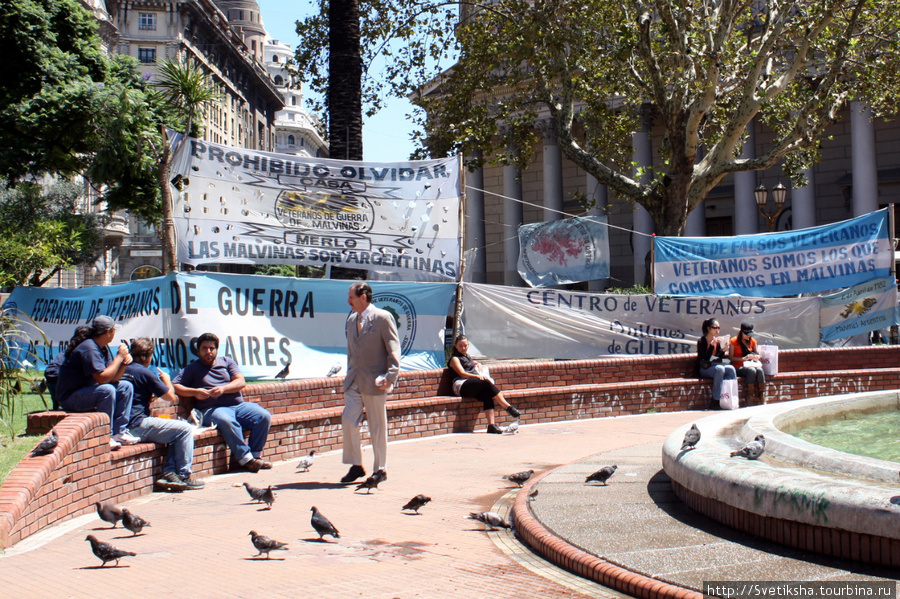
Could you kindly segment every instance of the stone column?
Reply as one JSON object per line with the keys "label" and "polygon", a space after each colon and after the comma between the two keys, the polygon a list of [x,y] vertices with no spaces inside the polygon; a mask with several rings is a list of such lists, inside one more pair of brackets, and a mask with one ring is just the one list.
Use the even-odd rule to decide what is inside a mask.
{"label": "stone column", "polygon": [[524,282],[518,273],[517,266],[519,251],[518,229],[523,220],[522,193],[522,187],[519,169],[514,165],[504,166],[503,173],[503,193],[505,197],[503,204],[504,239],[503,243],[504,253],[504,285],[511,286],[522,286]]}
{"label": "stone column", "polygon": [[[594,205],[588,212],[589,215],[601,215],[605,214],[605,207],[608,202],[608,189],[606,185],[598,183],[597,179],[590,174],[586,174],[586,195],[589,200],[594,200]],[[592,292],[602,292],[606,286],[606,280],[592,280],[588,282],[588,290]]]}
{"label": "stone column", "polygon": [[702,237],[706,236],[706,208],[705,201],[698,204],[688,216],[685,225],[684,235],[687,237]]}
{"label": "stone column", "polygon": [[472,260],[466,264],[466,280],[477,283],[486,283],[486,255],[484,193],[484,175],[482,167],[466,174],[467,185],[466,194],[465,227],[465,240],[464,251],[471,251]]}
{"label": "stone column", "polygon": [[[754,193],[757,183],[757,174],[753,170],[734,173],[734,208],[733,229],[735,235],[743,235],[759,233],[759,222],[760,216],[758,207],[755,201]],[[747,128],[748,137],[743,147],[741,157],[747,159],[756,158],[755,147],[755,122],[751,121]]]}
{"label": "stone column", "polygon": [[[647,271],[646,265],[647,255],[651,248],[651,238],[648,236],[654,232],[654,221],[645,208],[639,205],[635,205],[633,220],[632,246],[634,254],[634,284],[645,284]],[[633,148],[633,161],[640,166],[647,167],[653,165],[653,157],[652,142],[650,134],[650,120],[646,115],[642,129],[634,133],[632,138]],[[644,183],[650,180],[649,174],[644,177]]]}
{"label": "stone column", "polygon": [[563,219],[563,189],[561,152],[557,142],[555,124],[554,120],[542,121],[543,143],[543,167],[544,221],[549,222]]}
{"label": "stone column", "polygon": [[854,100],[850,104],[851,120],[852,183],[852,214],[854,218],[878,210],[878,195],[877,162],[874,137],[874,128],[871,118],[871,111],[864,103]]}
{"label": "stone column", "polygon": [[806,186],[793,189],[791,195],[791,214],[792,226],[794,230],[813,227],[816,226],[815,184],[814,169],[809,166],[804,173],[808,182]]}

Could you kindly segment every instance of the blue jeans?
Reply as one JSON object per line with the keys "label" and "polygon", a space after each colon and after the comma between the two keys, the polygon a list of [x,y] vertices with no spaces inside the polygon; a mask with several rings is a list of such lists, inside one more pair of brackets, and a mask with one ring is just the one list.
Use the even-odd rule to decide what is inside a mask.
{"label": "blue jeans", "polygon": [[117,383],[97,384],[88,386],[78,389],[69,395],[61,404],[62,409],[68,412],[83,412],[98,411],[105,412],[111,420],[111,435],[120,434],[127,431],[127,424],[130,418],[134,392],[132,384],[127,381],[121,381]]}
{"label": "blue jeans", "polygon": [[[209,408],[203,412],[203,426],[215,424],[235,458],[240,464],[246,461],[251,457],[260,457],[267,438],[271,420],[271,416],[268,411],[257,404],[245,401],[235,406]],[[244,442],[243,429],[250,429],[248,444]]]}
{"label": "blue jeans", "polygon": [[163,475],[173,472],[184,477],[190,477],[194,447],[193,426],[182,420],[153,417],[145,417],[139,426],[130,430],[133,435],[140,437],[142,441],[164,444],[168,445],[166,461],[163,468]]}
{"label": "blue jeans", "polygon": [[734,367],[730,365],[720,364],[714,364],[707,368],[700,368],[700,376],[703,378],[709,378],[713,379],[712,396],[713,400],[718,402],[721,396],[722,382],[726,379],[731,380],[736,378],[736,372]]}

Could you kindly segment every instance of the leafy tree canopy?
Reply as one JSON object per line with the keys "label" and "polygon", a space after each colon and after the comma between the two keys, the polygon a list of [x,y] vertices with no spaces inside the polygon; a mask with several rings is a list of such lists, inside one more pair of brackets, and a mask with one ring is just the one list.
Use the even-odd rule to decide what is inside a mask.
{"label": "leafy tree canopy", "polygon": [[[801,170],[818,158],[818,142],[848,102],[857,98],[871,107],[875,116],[896,114],[900,4],[889,0],[845,0],[768,2],[764,0],[619,0],[501,0],[484,4],[462,4],[462,11],[472,17],[457,25],[444,3],[433,0],[361,0],[364,63],[372,65],[375,55],[386,55],[384,73],[370,76],[365,91],[373,108],[382,93],[413,94],[427,113],[425,149],[436,154],[481,152],[492,161],[525,165],[538,142],[538,125],[550,121],[563,154],[620,196],[645,206],[663,235],[681,234],[688,214],[728,173],[768,169],[781,163],[794,182],[802,183]],[[323,41],[328,24],[324,12],[297,23],[302,40],[296,57],[315,90],[323,85]],[[664,132],[653,168],[633,173],[630,139],[650,120]],[[740,158],[748,126],[755,120],[770,129],[772,137],[763,154],[751,159]],[[449,70],[445,59],[456,56],[455,64]]]}
{"label": "leafy tree canopy", "polygon": [[23,285],[40,286],[61,270],[92,263],[101,252],[102,222],[100,215],[84,211],[78,205],[82,190],[73,183],[61,181],[44,188],[37,183],[27,182],[10,189],[0,181],[0,289]]}

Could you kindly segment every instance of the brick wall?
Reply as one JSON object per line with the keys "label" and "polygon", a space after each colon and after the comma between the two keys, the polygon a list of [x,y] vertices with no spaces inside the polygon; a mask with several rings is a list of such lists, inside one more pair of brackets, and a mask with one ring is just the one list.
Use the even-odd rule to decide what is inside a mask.
{"label": "brick wall", "polygon": [[[62,440],[54,455],[24,459],[0,488],[0,547],[7,547],[46,526],[92,511],[95,500],[120,502],[152,491],[154,479],[161,473],[165,450],[149,443],[108,451],[109,420],[103,413],[71,414],[48,412],[29,415],[29,430],[33,435],[55,427]],[[710,381],[696,379],[693,356],[640,356],[576,361],[493,363],[490,371],[506,397],[523,412],[523,423],[536,423],[663,411],[707,409],[710,397]],[[285,460],[307,454],[312,448],[322,452],[341,448],[342,377],[250,385],[245,391],[246,399],[260,403],[273,413],[272,425],[264,456],[268,460]],[[780,352],[780,372],[768,385],[770,401],[784,401],[822,395],[900,388],[900,346],[879,346],[866,348],[794,350]],[[443,370],[404,372],[388,404],[390,439],[397,440],[470,431],[486,425],[479,401],[449,396],[449,379]],[[206,431],[197,437],[193,469],[199,477],[226,472],[230,466],[228,449],[216,431]],[[157,400],[153,407],[156,413],[187,417],[191,403],[178,401],[171,405]]]}

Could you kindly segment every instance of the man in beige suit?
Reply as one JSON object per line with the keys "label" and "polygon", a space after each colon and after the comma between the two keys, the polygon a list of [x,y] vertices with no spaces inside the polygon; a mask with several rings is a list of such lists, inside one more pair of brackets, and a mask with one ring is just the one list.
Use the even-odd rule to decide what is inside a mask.
{"label": "man in beige suit", "polygon": [[341,483],[350,483],[366,475],[362,462],[360,430],[364,409],[369,425],[369,430],[374,453],[374,471],[386,479],[387,432],[386,399],[398,377],[401,353],[398,333],[394,317],[388,312],[372,305],[372,289],[367,283],[358,282],[351,285],[348,295],[348,303],[353,311],[346,321],[348,368],[343,384],[345,406],[342,415],[343,447],[343,463],[352,465],[347,474],[341,479]]}

